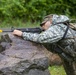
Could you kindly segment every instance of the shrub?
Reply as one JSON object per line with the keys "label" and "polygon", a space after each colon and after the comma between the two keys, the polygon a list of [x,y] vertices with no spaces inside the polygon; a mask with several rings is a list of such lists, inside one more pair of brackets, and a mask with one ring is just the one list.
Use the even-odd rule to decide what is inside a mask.
{"label": "shrub", "polygon": [[19,18],[24,18],[27,22],[29,20],[33,22],[37,21],[41,21],[41,20],[45,15],[50,14],[55,14],[53,13],[58,14],[63,14],[73,17],[76,15],[75,10],[76,10],[76,6],[74,5],[76,5],[76,1],[74,0],[71,1],[71,0],[66,1],[68,0],[0,0],[0,18],[3,19]]}

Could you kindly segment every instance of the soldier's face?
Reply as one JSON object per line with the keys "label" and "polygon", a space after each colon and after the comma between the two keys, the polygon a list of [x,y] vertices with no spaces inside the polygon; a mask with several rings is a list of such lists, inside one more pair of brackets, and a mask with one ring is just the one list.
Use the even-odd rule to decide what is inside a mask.
{"label": "soldier's face", "polygon": [[42,27],[42,29],[46,30],[51,26],[52,22],[51,21],[47,21]]}

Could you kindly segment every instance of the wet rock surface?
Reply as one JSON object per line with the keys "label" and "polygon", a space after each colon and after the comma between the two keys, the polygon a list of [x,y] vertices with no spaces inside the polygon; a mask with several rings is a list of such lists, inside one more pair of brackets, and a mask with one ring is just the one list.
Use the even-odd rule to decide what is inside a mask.
{"label": "wet rock surface", "polygon": [[41,45],[33,42],[23,40],[22,38],[15,36],[13,36],[13,35],[9,33],[7,36],[7,34],[1,35],[0,40],[0,75],[50,75],[49,70],[48,72],[49,60],[46,53],[48,53],[48,52],[45,53],[46,50],[47,52],[46,47],[45,49],[44,46]]}

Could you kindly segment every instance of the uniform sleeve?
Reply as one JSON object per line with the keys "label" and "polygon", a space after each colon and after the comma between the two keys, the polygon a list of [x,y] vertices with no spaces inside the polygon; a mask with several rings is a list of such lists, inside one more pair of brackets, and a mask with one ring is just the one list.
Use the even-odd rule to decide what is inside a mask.
{"label": "uniform sleeve", "polygon": [[59,41],[63,36],[64,32],[61,27],[62,26],[51,26],[49,29],[39,34],[35,33],[31,33],[23,32],[23,35],[22,35],[25,40],[28,40],[40,43],[53,43]]}

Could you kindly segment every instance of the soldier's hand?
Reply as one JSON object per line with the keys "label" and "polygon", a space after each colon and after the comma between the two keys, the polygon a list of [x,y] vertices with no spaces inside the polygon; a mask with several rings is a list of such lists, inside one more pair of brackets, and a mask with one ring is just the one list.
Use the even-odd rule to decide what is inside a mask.
{"label": "soldier's hand", "polygon": [[14,30],[13,33],[13,35],[22,36],[22,31],[18,30]]}

